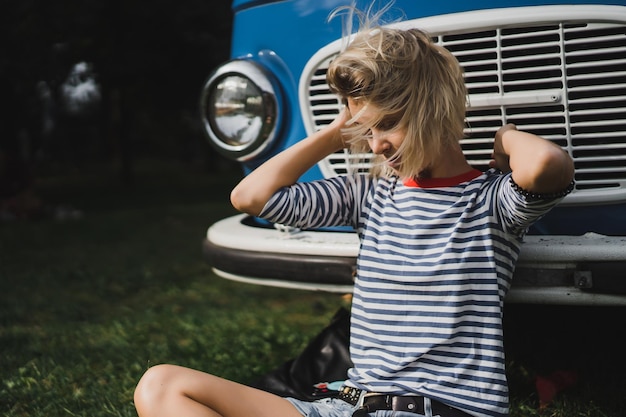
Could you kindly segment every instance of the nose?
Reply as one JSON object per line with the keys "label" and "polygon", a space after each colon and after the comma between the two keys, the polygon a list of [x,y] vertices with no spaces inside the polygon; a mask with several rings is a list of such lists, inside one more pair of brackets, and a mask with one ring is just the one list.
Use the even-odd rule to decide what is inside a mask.
{"label": "nose", "polygon": [[390,148],[390,143],[385,139],[384,135],[377,134],[372,131],[372,137],[368,141],[369,145],[371,149],[374,154],[382,154]]}

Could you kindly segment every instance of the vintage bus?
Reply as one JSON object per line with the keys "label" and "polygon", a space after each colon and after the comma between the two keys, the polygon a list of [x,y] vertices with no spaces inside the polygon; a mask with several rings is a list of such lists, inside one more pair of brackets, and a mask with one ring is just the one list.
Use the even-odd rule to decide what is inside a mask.
{"label": "vintage bus", "polygon": [[[626,5],[625,1],[569,0],[521,0],[416,2],[411,0],[396,0],[390,12],[391,25],[422,28],[457,57],[464,69],[469,94],[466,135],[460,142],[468,159],[476,168],[486,169],[497,128],[510,122],[559,144],[574,158],[576,187],[564,201],[531,229],[524,242],[507,302],[588,305],[626,305]],[[235,0],[232,4],[234,18],[231,59],[210,74],[200,96],[201,115],[208,139],[218,153],[241,163],[243,176],[268,158],[331,122],[340,110],[341,102],[329,91],[325,78],[327,66],[342,47],[342,19],[327,19],[335,8],[351,4],[349,0]],[[242,214],[221,220],[208,228],[204,251],[216,274],[225,278],[266,285],[350,293],[359,243],[355,231],[342,229],[300,230],[269,223]],[[368,171],[368,155],[353,155],[344,150],[328,157],[304,175],[303,181],[339,175],[355,170]],[[356,1],[357,8],[367,9],[368,3]]]}

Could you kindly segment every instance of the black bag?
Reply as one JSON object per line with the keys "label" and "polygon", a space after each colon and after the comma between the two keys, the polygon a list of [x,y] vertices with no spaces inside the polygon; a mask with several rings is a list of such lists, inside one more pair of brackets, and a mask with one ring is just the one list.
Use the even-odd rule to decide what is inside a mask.
{"label": "black bag", "polygon": [[349,354],[349,342],[350,314],[345,308],[341,308],[334,316],[329,325],[309,343],[299,356],[286,362],[273,371],[261,377],[250,385],[257,388],[285,397],[292,397],[302,400],[311,401],[333,395],[337,392],[323,387],[316,387],[319,383],[341,381],[347,379],[347,371],[352,365]]}

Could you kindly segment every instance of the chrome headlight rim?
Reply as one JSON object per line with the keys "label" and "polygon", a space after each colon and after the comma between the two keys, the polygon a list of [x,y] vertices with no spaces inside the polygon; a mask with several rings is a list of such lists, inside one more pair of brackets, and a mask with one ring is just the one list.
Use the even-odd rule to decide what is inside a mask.
{"label": "chrome headlight rim", "polygon": [[[275,78],[261,65],[251,60],[237,59],[228,62],[220,66],[209,76],[203,87],[200,98],[200,108],[203,127],[211,145],[222,155],[241,162],[254,158],[268,148],[274,141],[278,135],[282,122],[282,98],[279,85]],[[230,77],[239,77],[251,82],[258,91],[263,102],[262,107],[264,111],[262,119],[262,127],[256,137],[249,142],[238,145],[229,144],[220,134],[216,122],[212,117],[213,96],[218,85]]]}

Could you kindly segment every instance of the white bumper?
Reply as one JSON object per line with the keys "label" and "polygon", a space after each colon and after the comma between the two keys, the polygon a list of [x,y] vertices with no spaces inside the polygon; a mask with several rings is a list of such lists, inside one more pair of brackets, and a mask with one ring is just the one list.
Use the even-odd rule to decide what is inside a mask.
{"label": "white bumper", "polygon": [[[352,291],[351,276],[359,245],[357,233],[326,231],[280,231],[271,227],[255,227],[244,223],[245,215],[237,215],[217,222],[209,228],[205,245],[205,251],[217,275],[229,279],[258,284],[303,289],[347,293]],[[582,236],[527,236],[521,250],[512,287],[507,297],[506,302],[525,303],[596,305],[626,305],[626,237],[607,236],[590,233]]]}

